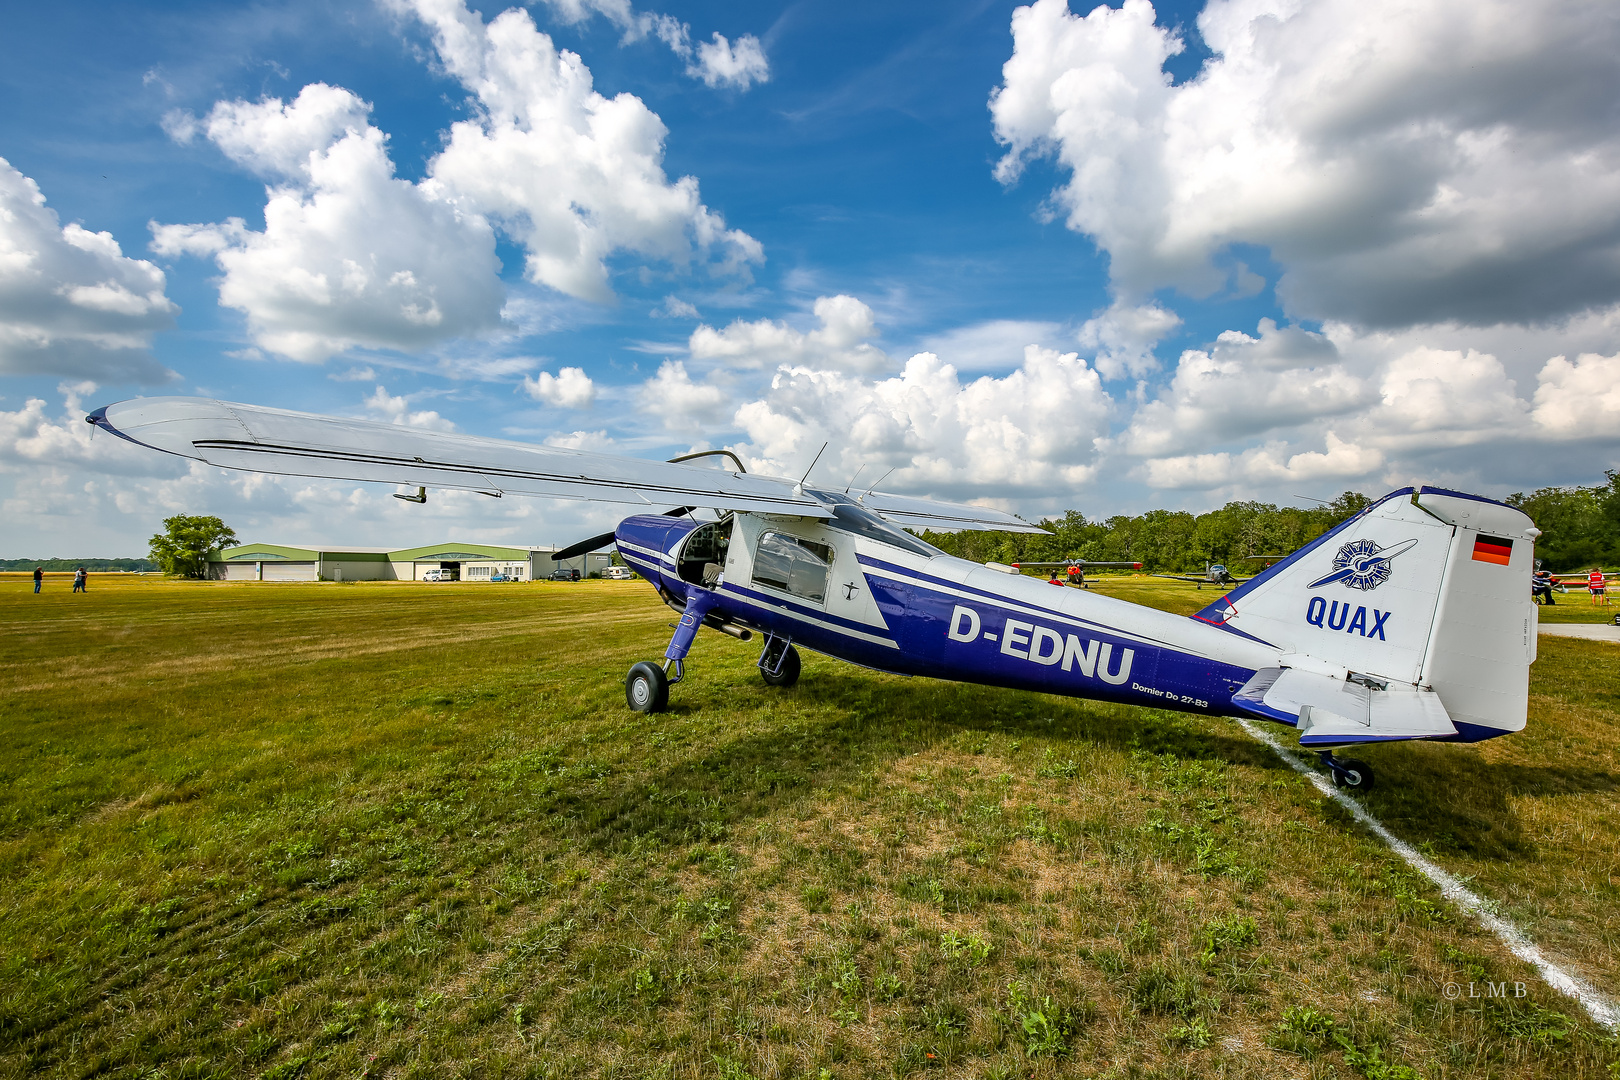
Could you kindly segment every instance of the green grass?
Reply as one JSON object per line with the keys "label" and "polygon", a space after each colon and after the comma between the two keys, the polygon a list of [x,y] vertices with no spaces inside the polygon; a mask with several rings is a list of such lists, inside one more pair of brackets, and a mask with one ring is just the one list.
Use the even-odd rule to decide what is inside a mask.
{"label": "green grass", "polygon": [[[1232,722],[886,676],[809,655],[796,689],[769,690],[753,670],[754,648],[713,633],[702,638],[668,714],[643,718],[624,708],[621,678],[632,662],[661,654],[671,617],[642,582],[568,585],[215,585],[93,578],[89,597],[0,581],[0,739],[0,1073],[66,1076],[1042,1077],[1047,1076],[1612,1076],[1620,1048]],[[1603,644],[1542,639],[1528,732],[1477,747],[1399,746],[1367,752],[1381,783],[1366,799],[1376,815],[1499,904],[1559,960],[1618,990],[1620,678]],[[1182,611],[1200,608],[1213,591],[1121,580],[1099,590]],[[1447,1001],[1444,983],[1525,982],[1525,998]]]}

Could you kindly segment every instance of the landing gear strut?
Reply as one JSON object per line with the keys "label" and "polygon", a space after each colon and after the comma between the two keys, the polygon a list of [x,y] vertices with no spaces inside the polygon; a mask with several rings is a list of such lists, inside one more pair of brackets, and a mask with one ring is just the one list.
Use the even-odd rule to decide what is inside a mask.
{"label": "landing gear strut", "polygon": [[663,666],[644,661],[633,666],[627,676],[625,686],[627,703],[632,710],[644,713],[664,712],[668,703],[668,687],[684,679],[684,659],[715,600],[713,592],[693,589],[689,592],[683,613],[665,653]]}
{"label": "landing gear strut", "polygon": [[1319,756],[1332,773],[1335,785],[1344,789],[1364,792],[1374,787],[1374,775],[1370,767],[1365,762],[1354,759],[1338,759],[1329,751],[1320,751]]}
{"label": "landing gear strut", "polygon": [[758,665],[763,679],[769,686],[789,687],[795,684],[799,676],[801,667],[799,655],[788,639],[768,634]]}

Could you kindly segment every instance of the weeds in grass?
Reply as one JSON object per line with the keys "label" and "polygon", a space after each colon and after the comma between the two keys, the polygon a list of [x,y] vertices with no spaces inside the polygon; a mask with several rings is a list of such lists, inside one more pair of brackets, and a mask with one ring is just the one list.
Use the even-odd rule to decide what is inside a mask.
{"label": "weeds in grass", "polygon": [[1050,995],[1044,996],[1037,1001],[1030,996],[1023,982],[1014,980],[1007,985],[1008,1008],[1014,1023],[1022,1033],[1025,1051],[1030,1057],[1057,1056],[1068,1052],[1067,1037],[1070,1033],[1072,1018],[1068,1011],[1055,1006]]}
{"label": "weeds in grass", "polygon": [[1361,1072],[1368,1080],[1424,1080],[1417,1070],[1403,1064],[1387,1062],[1383,1057],[1383,1048],[1377,1044],[1360,1047],[1342,1031],[1335,1031],[1332,1037],[1342,1050],[1346,1066]]}
{"label": "weeds in grass", "polygon": [[1205,924],[1203,931],[1204,948],[1199,957],[1201,965],[1207,968],[1213,965],[1221,953],[1255,945],[1258,939],[1256,925],[1252,917],[1234,915],[1224,919],[1215,919]]}
{"label": "weeds in grass", "polygon": [[1168,1034],[1170,1040],[1192,1049],[1202,1049],[1210,1044],[1214,1037],[1205,1020],[1200,1016],[1195,1016],[1186,1022],[1172,1027]]}
{"label": "weeds in grass", "polygon": [[959,935],[953,931],[946,931],[940,935],[939,944],[941,953],[948,959],[962,961],[969,965],[974,966],[984,963],[993,951],[993,946],[977,934]]}
{"label": "weeds in grass", "polygon": [[1581,1026],[1567,1014],[1547,1009],[1532,1002],[1521,1005],[1511,1000],[1492,1001],[1487,1004],[1484,1015],[1492,1028],[1512,1038],[1524,1040],[1536,1046],[1547,1047],[1567,1042]]}

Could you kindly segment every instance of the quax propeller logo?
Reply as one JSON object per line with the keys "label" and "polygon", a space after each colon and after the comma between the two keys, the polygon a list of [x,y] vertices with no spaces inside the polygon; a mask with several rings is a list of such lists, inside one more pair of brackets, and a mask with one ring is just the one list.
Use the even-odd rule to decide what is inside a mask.
{"label": "quax propeller logo", "polygon": [[1373,590],[1388,580],[1391,574],[1390,563],[1394,558],[1415,546],[1418,541],[1414,538],[1384,548],[1371,539],[1360,539],[1344,544],[1334,558],[1331,572],[1309,583],[1308,588],[1314,589],[1341,581],[1346,587],[1367,591]]}

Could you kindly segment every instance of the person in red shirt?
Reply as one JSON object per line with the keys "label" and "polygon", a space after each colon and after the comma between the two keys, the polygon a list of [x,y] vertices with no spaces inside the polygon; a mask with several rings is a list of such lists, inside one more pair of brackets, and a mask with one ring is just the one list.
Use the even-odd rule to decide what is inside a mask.
{"label": "person in red shirt", "polygon": [[1600,568],[1593,568],[1588,574],[1588,587],[1593,605],[1600,604],[1607,605],[1605,576]]}

